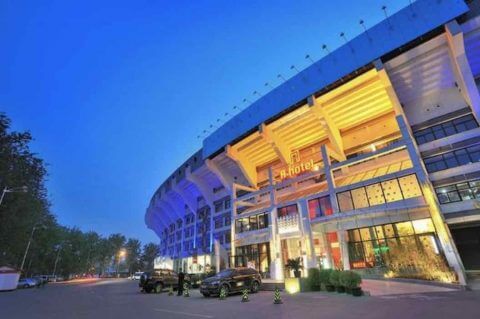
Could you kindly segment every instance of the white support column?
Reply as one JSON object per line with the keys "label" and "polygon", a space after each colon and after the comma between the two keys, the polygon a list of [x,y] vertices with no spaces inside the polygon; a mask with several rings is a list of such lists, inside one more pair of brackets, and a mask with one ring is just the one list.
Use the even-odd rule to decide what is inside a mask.
{"label": "white support column", "polygon": [[274,182],[273,173],[271,169],[269,169],[269,186],[271,190],[270,193],[270,221],[269,225],[270,229],[271,239],[270,244],[271,242],[270,253],[271,257],[270,270],[270,278],[277,280],[284,280],[284,273],[281,250],[281,244],[280,237],[278,231],[278,222],[277,201]]}
{"label": "white support column", "polygon": [[[195,185],[202,195],[210,209],[210,232],[209,245],[210,251],[212,251],[213,245],[213,217],[214,207],[213,203],[214,199],[213,192],[211,188],[205,181],[198,177],[192,172],[190,167],[186,172],[186,179]],[[197,234],[197,226],[196,221],[197,212],[195,212],[195,237]]]}
{"label": "white support column", "polygon": [[374,65],[377,71],[378,76],[387,94],[392,105],[394,111],[396,115],[404,115],[404,111],[402,107],[398,97],[383,63],[381,60],[375,60]]}
{"label": "white support column", "polygon": [[344,230],[338,230],[337,233],[342,258],[343,268],[345,270],[350,270],[350,266],[348,249],[347,232]]}
{"label": "white support column", "polygon": [[337,126],[333,120],[317,99],[313,96],[308,96],[308,103],[310,107],[311,112],[317,117],[326,131],[330,142],[332,146],[333,150],[330,155],[335,156],[335,159],[339,161],[344,161],[346,158],[344,151],[343,140],[340,131]]}
{"label": "white support column", "polygon": [[458,23],[455,20],[445,24],[446,36],[449,49],[449,53],[456,80],[456,81],[465,100],[471,108],[474,115],[478,122],[480,122],[480,97],[473,74],[468,61],[465,51],[464,39],[462,30]]}
{"label": "white support column", "polygon": [[290,155],[291,151],[284,141],[281,140],[268,126],[263,123],[259,127],[260,136],[263,138],[265,142],[269,144],[280,159],[282,163],[286,165],[290,164]]}
{"label": "white support column", "polygon": [[231,192],[232,190],[232,186],[234,182],[234,178],[226,171],[220,168],[213,160],[209,159],[208,158],[205,162],[205,163],[207,167],[220,181],[224,187],[227,191],[227,192]]}
{"label": "white support column", "polygon": [[308,208],[308,204],[306,199],[303,199],[298,202],[300,210],[302,225],[303,240],[305,241],[307,262],[305,266],[307,268],[317,268],[317,260],[314,247],[313,238]]}
{"label": "white support column", "polygon": [[326,260],[325,267],[326,269],[333,268],[334,264],[333,263],[332,253],[331,250],[331,246],[328,240],[326,232],[324,228],[325,227],[322,227],[321,232],[321,243],[326,255]]}
{"label": "white support column", "polygon": [[455,271],[461,285],[466,285],[466,279],[465,270],[449,229],[446,223],[443,215],[440,209],[440,205],[436,196],[432,185],[429,180],[425,167],[417,147],[413,140],[410,130],[403,116],[397,116],[397,121],[405,143],[416,174],[422,189],[425,200],[429,207],[430,214],[446,259],[448,263]]}
{"label": "white support column", "polygon": [[255,188],[257,187],[257,174],[256,167],[248,159],[243,156],[236,150],[232,146],[228,145],[226,147],[226,155],[236,163],[251,186]]}
{"label": "white support column", "polygon": [[333,175],[331,168],[331,163],[328,151],[327,150],[326,145],[322,145],[321,148],[321,154],[324,166],[324,169],[326,177],[330,200],[333,212],[333,214],[335,214],[339,213],[339,208],[336,196],[335,189],[335,185]]}

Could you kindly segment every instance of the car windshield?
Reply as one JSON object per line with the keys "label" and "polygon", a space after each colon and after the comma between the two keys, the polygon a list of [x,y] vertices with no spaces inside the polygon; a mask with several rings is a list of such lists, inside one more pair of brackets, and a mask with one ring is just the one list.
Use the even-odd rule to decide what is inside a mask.
{"label": "car windshield", "polygon": [[227,277],[231,275],[233,271],[232,269],[227,269],[222,271],[221,271],[215,275],[218,277]]}

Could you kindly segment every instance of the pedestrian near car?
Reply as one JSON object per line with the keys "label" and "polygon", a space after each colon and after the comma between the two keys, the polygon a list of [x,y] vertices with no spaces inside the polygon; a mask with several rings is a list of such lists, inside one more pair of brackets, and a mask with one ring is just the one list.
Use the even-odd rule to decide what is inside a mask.
{"label": "pedestrian near car", "polygon": [[178,279],[178,292],[177,296],[181,296],[183,295],[183,291],[185,275],[182,270],[182,269],[179,270]]}

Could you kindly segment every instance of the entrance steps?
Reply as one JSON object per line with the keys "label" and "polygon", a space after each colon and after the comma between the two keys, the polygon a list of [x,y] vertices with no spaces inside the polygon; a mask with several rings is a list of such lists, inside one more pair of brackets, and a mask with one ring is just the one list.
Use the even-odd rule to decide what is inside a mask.
{"label": "entrance steps", "polygon": [[275,289],[275,287],[277,287],[281,290],[284,290],[285,284],[284,286],[284,281],[275,280],[269,279],[264,279],[263,281],[262,279],[262,284],[260,289],[264,291],[274,291]]}

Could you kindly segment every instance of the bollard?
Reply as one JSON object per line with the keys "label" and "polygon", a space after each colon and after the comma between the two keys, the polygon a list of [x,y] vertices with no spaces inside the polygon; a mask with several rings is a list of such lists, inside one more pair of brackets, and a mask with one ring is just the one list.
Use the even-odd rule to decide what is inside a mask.
{"label": "bollard", "polygon": [[241,301],[243,302],[247,302],[249,301],[248,290],[249,289],[243,289],[242,293],[242,297]]}
{"label": "bollard", "polygon": [[186,282],[184,285],[184,297],[190,297],[188,284]]}
{"label": "bollard", "polygon": [[275,287],[274,294],[274,304],[281,304],[283,303],[281,299],[280,293],[280,289],[279,291],[278,287]]}
{"label": "bollard", "polygon": [[174,295],[173,286],[171,286],[169,287],[168,296],[173,296]]}
{"label": "bollard", "polygon": [[222,300],[226,299],[226,291],[224,287],[221,287],[219,295],[219,299]]}

